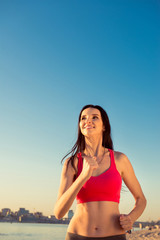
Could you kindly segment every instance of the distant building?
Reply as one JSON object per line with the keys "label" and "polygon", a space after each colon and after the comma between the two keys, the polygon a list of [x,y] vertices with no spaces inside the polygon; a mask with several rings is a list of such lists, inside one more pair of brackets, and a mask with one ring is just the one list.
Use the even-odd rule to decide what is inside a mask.
{"label": "distant building", "polygon": [[22,215],[21,218],[21,222],[37,222],[37,218],[36,217],[33,213],[28,213],[30,214]]}
{"label": "distant building", "polygon": [[11,209],[7,208],[3,208],[5,209],[2,209],[2,216],[6,217],[7,216],[11,214]]}
{"label": "distant building", "polygon": [[42,212],[36,212],[35,211],[34,216],[38,218],[44,217],[43,216]]}
{"label": "distant building", "polygon": [[20,208],[18,212],[17,213],[18,216],[24,216],[30,213],[29,212],[29,211],[24,208]]}
{"label": "distant building", "polygon": [[73,210],[69,210],[68,215],[68,219],[71,219],[73,216],[74,215]]}
{"label": "distant building", "polygon": [[57,220],[55,216],[54,215],[50,215],[49,218],[51,220],[57,221],[55,220]]}

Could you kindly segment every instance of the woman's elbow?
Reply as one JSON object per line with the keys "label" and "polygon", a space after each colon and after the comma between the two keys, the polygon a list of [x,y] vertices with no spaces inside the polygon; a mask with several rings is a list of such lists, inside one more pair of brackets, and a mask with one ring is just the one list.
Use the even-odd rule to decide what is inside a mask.
{"label": "woman's elbow", "polygon": [[61,218],[60,213],[56,210],[58,209],[54,208],[54,215],[56,218],[56,219],[60,220]]}
{"label": "woman's elbow", "polygon": [[62,213],[58,210],[56,206],[55,205],[54,212],[54,216],[57,217],[55,218],[59,220],[63,218],[63,217]]}
{"label": "woman's elbow", "polygon": [[147,200],[144,195],[142,196],[137,199],[140,204],[141,202],[141,204],[145,210],[147,204]]}
{"label": "woman's elbow", "polygon": [[62,217],[62,216],[54,213],[56,219],[60,220]]}
{"label": "woman's elbow", "polygon": [[144,205],[144,209],[146,207],[147,203],[147,198],[146,200],[145,195],[143,199]]}

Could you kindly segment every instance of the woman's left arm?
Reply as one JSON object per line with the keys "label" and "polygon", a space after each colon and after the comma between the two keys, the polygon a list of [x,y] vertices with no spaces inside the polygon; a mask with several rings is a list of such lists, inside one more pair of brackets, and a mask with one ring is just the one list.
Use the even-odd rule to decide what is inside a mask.
{"label": "woman's left arm", "polygon": [[134,222],[140,217],[144,210],[146,206],[146,202],[147,202],[140,185],[137,179],[132,166],[129,160],[126,155],[122,154],[121,155],[121,161],[122,177],[124,182],[132,194],[135,199],[135,206],[131,212],[127,215],[122,214],[120,217],[120,223],[123,229],[127,231],[131,229],[133,225]]}

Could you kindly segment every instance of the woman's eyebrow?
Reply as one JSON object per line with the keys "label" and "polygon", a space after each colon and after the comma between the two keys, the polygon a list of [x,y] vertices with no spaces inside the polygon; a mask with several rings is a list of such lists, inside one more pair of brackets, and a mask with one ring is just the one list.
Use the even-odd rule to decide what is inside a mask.
{"label": "woman's eyebrow", "polygon": [[[99,116],[99,114],[98,114],[92,114],[90,115]],[[80,116],[83,117],[88,115],[83,114],[85,115]]]}

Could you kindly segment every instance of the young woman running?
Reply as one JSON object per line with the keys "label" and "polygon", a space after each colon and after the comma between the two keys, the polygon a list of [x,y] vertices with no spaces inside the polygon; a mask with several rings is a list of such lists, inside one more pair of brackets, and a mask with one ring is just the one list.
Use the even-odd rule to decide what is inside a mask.
{"label": "young woman running", "polygon": [[[126,239],[126,231],[129,231],[132,227],[134,222],[137,220],[144,210],[146,205],[146,200],[139,183],[136,177],[132,166],[126,155],[120,152],[113,151],[113,145],[111,137],[111,129],[108,116],[104,109],[97,105],[87,105],[82,108],[79,116],[78,129],[78,138],[70,153],[71,155],[65,162],[63,167],[58,197],[54,210],[54,213],[57,219],[61,219],[69,210],[75,198],[77,199],[77,205],[75,213],[69,224],[66,236],[66,240],[85,240],[89,239],[102,240],[122,240]],[[122,179],[135,199],[135,208],[128,214],[120,214],[119,209],[120,194],[122,182]]]}

